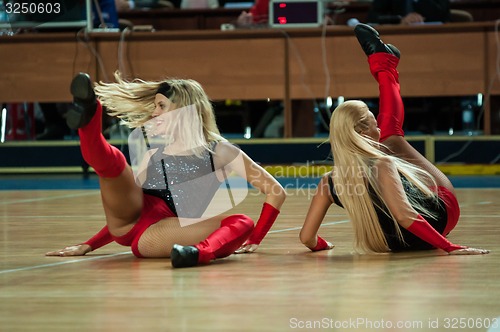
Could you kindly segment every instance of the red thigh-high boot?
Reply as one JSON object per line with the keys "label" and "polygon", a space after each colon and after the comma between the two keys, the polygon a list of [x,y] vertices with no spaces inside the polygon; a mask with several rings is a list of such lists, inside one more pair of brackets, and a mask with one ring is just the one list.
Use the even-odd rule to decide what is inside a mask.
{"label": "red thigh-high boot", "polygon": [[125,157],[121,151],[107,142],[102,133],[102,108],[101,103],[97,102],[96,112],[88,124],[78,130],[80,141],[80,146],[83,158],[90,165],[100,177],[110,178],[117,177],[125,168],[127,164]]}
{"label": "red thigh-high boot", "polygon": [[364,24],[358,24],[354,30],[356,36],[363,50],[368,57],[368,61],[370,68],[372,74],[379,84],[379,113],[377,119],[378,125],[381,130],[381,134],[380,141],[382,142],[389,137],[395,135],[400,136],[404,136],[404,132],[402,128],[404,117],[404,108],[400,94],[399,77],[397,66],[399,62],[400,54],[399,50],[393,45],[383,43],[379,37],[379,33],[375,29],[368,25]]}
{"label": "red thigh-high boot", "polygon": [[246,240],[251,233],[254,227],[254,222],[247,216],[242,214],[238,214],[227,217],[221,221],[221,227],[208,236],[205,240],[194,246],[183,246],[174,244],[171,253],[171,260],[172,266],[177,268],[182,267],[188,267],[208,263],[213,259],[226,257],[234,253]]}
{"label": "red thigh-high boot", "polygon": [[96,98],[90,78],[87,74],[79,73],[73,80],[71,84],[71,92],[74,98],[74,102],[67,115],[67,123],[70,128],[74,129],[78,129],[80,140],[80,146],[83,158],[95,171],[99,176],[110,178],[119,176],[126,166],[127,162],[122,152],[118,149],[108,143],[102,134],[102,107],[100,103]]}
{"label": "red thigh-high boot", "polygon": [[404,107],[400,93],[399,75],[396,69],[399,59],[394,55],[386,53],[376,53],[368,57],[371,72],[379,84],[379,113],[377,117],[377,121],[378,125],[381,130],[380,143],[389,137],[394,135],[399,136],[404,136],[403,126],[404,118]]}

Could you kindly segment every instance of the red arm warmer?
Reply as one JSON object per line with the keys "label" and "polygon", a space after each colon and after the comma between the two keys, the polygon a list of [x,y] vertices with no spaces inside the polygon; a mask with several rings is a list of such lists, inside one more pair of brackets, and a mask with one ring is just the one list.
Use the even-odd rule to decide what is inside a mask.
{"label": "red arm warmer", "polygon": [[247,241],[246,244],[260,244],[260,243],[266,235],[274,223],[280,211],[268,203],[264,203],[261,214],[257,223],[255,227]]}
{"label": "red arm warmer", "polygon": [[317,238],[317,245],[313,248],[309,250],[313,251],[318,251],[323,250],[328,248],[328,243],[322,238],[318,235]]}
{"label": "red arm warmer", "polygon": [[90,246],[92,250],[95,250],[108,244],[114,241],[109,231],[107,226],[105,226],[96,234],[91,238],[82,244],[86,244]]}
{"label": "red arm warmer", "polygon": [[432,227],[421,215],[418,215],[417,219],[406,229],[423,240],[437,248],[444,250],[449,253],[449,252],[460,249],[464,249],[465,247],[453,244],[449,241]]}

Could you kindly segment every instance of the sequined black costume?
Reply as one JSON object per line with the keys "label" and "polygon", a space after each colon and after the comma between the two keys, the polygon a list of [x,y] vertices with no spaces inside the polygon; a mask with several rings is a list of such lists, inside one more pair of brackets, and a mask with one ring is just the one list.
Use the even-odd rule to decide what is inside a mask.
{"label": "sequined black costume", "polygon": [[152,158],[147,168],[147,174],[146,181],[142,184],[143,192],[150,195],[161,198],[177,216],[189,218],[196,218],[201,216],[209,204],[221,183],[216,176],[212,153],[206,149],[200,157],[193,155],[186,156],[182,155],[176,156],[166,155],[158,151]]}

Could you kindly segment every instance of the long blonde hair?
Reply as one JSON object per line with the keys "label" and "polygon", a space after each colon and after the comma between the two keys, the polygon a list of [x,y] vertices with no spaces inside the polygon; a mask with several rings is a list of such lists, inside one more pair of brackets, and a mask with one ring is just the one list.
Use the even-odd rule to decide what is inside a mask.
{"label": "long blonde hair", "polygon": [[95,87],[95,92],[103,106],[107,109],[108,114],[120,118],[124,124],[130,128],[137,128],[143,126],[147,121],[151,119],[155,108],[155,96],[161,84],[166,82],[171,88],[171,96],[168,97],[172,103],[176,104],[178,108],[194,105],[202,123],[203,135],[207,143],[205,147],[208,148],[211,142],[222,141],[226,140],[221,135],[216,123],[213,107],[208,97],[200,84],[194,80],[188,79],[168,79],[161,81],[146,81],[139,79],[128,81],[122,79],[120,72],[116,71],[114,75],[116,82],[110,83],[99,82]]}
{"label": "long blonde hair", "polygon": [[[330,123],[330,141],[334,162],[334,170],[332,174],[335,190],[353,225],[355,236],[354,246],[357,251],[364,252],[385,252],[390,251],[378,218],[373,200],[370,195],[370,187],[381,203],[387,206],[382,196],[373,166],[380,158],[387,157],[394,161],[398,171],[407,178],[411,185],[419,189],[415,191],[426,197],[433,197],[437,199],[435,194],[430,188],[436,185],[432,176],[424,170],[402,159],[387,154],[380,150],[383,145],[364,136],[360,133],[368,129],[368,107],[363,101],[353,100],[340,104],[333,112]],[[413,207],[421,211],[426,215],[433,215],[429,209],[419,203],[419,197],[413,197],[409,196],[409,200]],[[403,240],[398,224],[391,212],[387,209],[379,207],[388,212],[398,233],[399,239]]]}

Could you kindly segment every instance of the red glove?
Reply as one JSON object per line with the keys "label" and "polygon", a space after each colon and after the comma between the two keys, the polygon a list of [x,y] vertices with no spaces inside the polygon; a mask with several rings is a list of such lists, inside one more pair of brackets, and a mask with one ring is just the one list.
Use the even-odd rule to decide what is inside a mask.
{"label": "red glove", "polygon": [[264,203],[261,214],[254,229],[245,244],[245,245],[256,244],[260,244],[263,239],[266,235],[272,226],[279,215],[280,211],[268,203]]}
{"label": "red glove", "polygon": [[111,235],[107,226],[105,226],[96,234],[91,238],[82,244],[86,244],[90,246],[92,250],[95,250],[108,244],[114,241]]}
{"label": "red glove", "polygon": [[449,241],[442,235],[433,228],[421,215],[418,215],[417,219],[406,229],[423,240],[437,248],[444,250],[449,253],[449,252],[460,249],[465,249],[466,247],[458,245],[453,244]]}
{"label": "red glove", "polygon": [[329,248],[329,244],[322,238],[318,235],[317,238],[317,244],[314,248],[310,249],[311,251],[316,252],[314,251],[319,251],[324,250]]}

